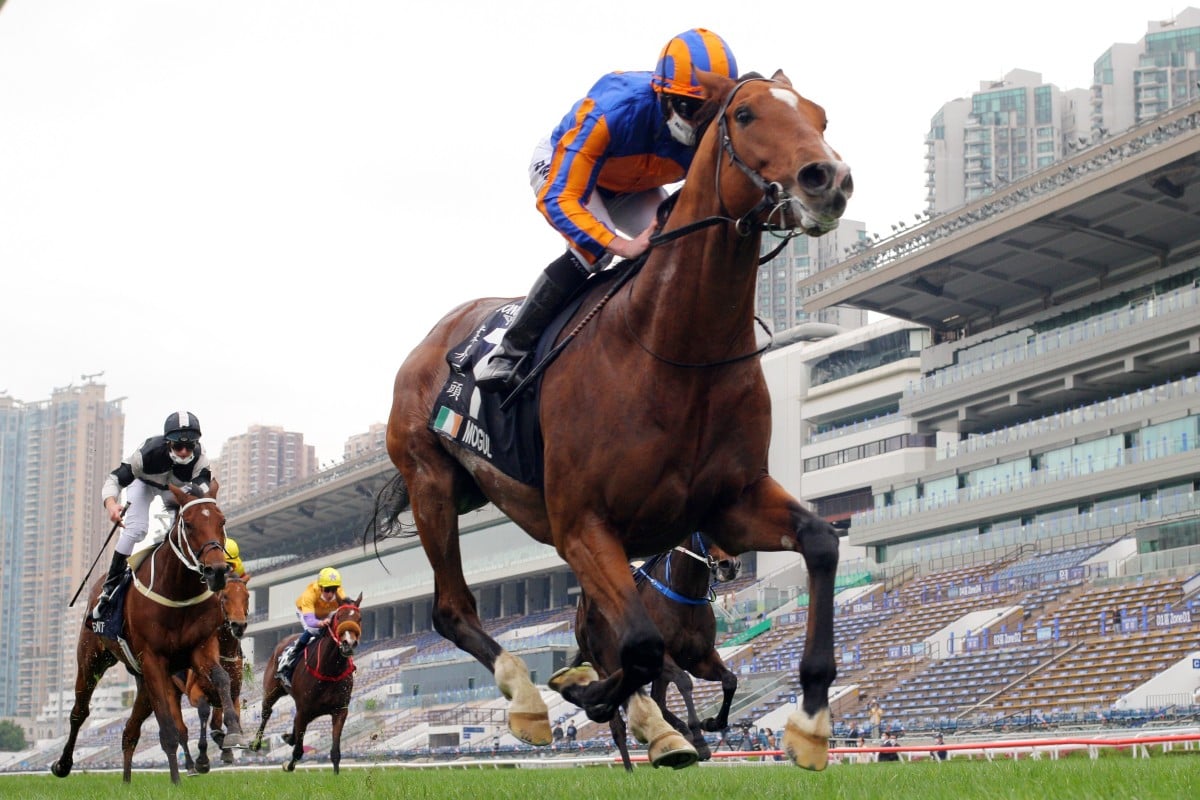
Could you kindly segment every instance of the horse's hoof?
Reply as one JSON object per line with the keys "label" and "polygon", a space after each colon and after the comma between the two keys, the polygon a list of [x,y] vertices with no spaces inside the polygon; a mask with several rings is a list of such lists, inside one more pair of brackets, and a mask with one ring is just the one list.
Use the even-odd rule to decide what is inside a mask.
{"label": "horse's hoof", "polygon": [[283,769],[287,772],[294,772],[295,766],[295,762],[291,761],[283,765]]}
{"label": "horse's hoof", "polygon": [[65,778],[70,774],[73,764],[60,761],[55,761],[51,767],[51,771],[54,776],[61,778]]}
{"label": "horse's hoof", "polygon": [[[207,774],[211,768],[210,762],[207,756],[196,758],[195,765],[195,769],[200,774]],[[190,768],[189,770],[189,774],[195,774]]]}
{"label": "horse's hoof", "polygon": [[552,734],[548,716],[548,712],[535,713],[510,711],[508,715],[508,726],[511,733],[522,742],[536,746],[546,746],[552,742]]}
{"label": "horse's hoof", "polygon": [[231,764],[235,763],[234,753],[230,750],[223,750],[221,754],[221,759],[222,763],[227,764]]}
{"label": "horse's hoof", "polygon": [[225,734],[223,731],[219,731],[213,730],[210,734],[212,740],[218,747],[222,747],[222,744],[225,738]]}
{"label": "horse's hoof", "polygon": [[221,749],[225,750],[236,749],[244,749],[245,745],[242,736],[236,733],[228,733],[223,738],[223,742]]}
{"label": "horse's hoof", "polygon": [[263,742],[261,736],[253,740],[249,746],[250,750],[257,753],[261,750]]}
{"label": "horse's hoof", "polygon": [[815,771],[823,771],[828,763],[828,745],[830,733],[823,731],[820,723],[823,717],[828,730],[829,710],[823,710],[814,719],[802,712],[797,712],[788,717],[783,736],[783,749],[798,767]]}
{"label": "horse's hoof", "polygon": [[656,768],[661,767],[669,767],[675,769],[681,769],[691,766],[698,762],[699,758],[696,750],[687,739],[676,731],[672,730],[663,734],[653,741],[648,748],[648,754],[651,765]]}
{"label": "horse's hoof", "polygon": [[561,694],[564,689],[573,685],[584,685],[599,680],[598,674],[587,661],[576,667],[565,667],[555,672],[550,678],[547,685],[552,690]]}

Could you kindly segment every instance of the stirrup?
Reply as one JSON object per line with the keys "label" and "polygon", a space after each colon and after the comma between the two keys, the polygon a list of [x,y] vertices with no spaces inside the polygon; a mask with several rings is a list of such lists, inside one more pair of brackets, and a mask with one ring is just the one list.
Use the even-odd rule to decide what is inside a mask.
{"label": "stirrup", "polygon": [[505,392],[511,392],[520,383],[522,370],[531,355],[531,351],[520,353],[511,354],[506,353],[496,353],[490,357],[483,373],[476,381],[476,386],[482,391],[494,393]]}

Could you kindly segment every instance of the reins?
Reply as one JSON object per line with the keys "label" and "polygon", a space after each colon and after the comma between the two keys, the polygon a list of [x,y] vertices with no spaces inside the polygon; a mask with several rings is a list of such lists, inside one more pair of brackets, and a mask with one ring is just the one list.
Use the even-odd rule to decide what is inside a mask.
{"label": "reins", "polygon": [[[682,545],[676,546],[673,550],[653,556],[642,565],[634,570],[635,581],[644,580],[669,599],[685,605],[701,605],[710,604],[715,601],[716,596],[712,580],[708,582],[707,594],[703,597],[696,598],[683,595],[671,586],[671,566],[670,557],[672,552],[678,552],[688,556],[704,564],[710,575],[713,567],[712,561],[699,534],[693,534],[693,539],[697,542],[703,554],[696,553]],[[649,573],[660,563],[665,562],[663,582],[657,579]]]}

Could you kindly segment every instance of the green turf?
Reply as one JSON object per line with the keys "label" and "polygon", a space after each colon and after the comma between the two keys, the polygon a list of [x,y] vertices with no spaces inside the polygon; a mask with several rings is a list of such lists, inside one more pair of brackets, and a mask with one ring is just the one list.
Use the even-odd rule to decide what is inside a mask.
{"label": "green turf", "polygon": [[506,800],[688,800],[736,800],[742,798],[800,798],[804,800],[965,800],[1057,800],[1076,797],[1091,800],[1151,800],[1195,797],[1200,781],[1200,752],[1178,752],[1137,760],[1127,753],[1091,760],[1080,753],[1060,760],[912,762],[834,766],[822,773],[811,773],[785,765],[707,765],[680,771],[655,770],[641,765],[632,775],[608,767],[574,766],[539,769],[412,769],[346,766],[338,777],[326,766],[289,773],[274,769],[258,770],[224,767],[204,776],[187,778],[173,790],[164,772],[135,772],[131,785],[124,786],[118,773],[78,773],[61,780],[49,775],[0,775],[0,797],[86,800],[187,798],[249,800],[289,797],[329,800],[373,800],[378,797],[410,800],[478,800],[497,797]]}

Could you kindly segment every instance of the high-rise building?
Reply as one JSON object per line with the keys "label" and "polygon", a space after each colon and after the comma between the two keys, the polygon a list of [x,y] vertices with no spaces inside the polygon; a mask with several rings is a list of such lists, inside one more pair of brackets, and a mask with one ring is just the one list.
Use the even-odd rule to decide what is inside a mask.
{"label": "high-rise building", "polygon": [[927,211],[938,213],[961,206],[1062,159],[1070,144],[1078,144],[1078,129],[1087,125],[1088,92],[1081,89],[1062,92],[1057,86],[1043,83],[1041,74],[1019,69],[1010,71],[1001,81],[983,81],[975,94],[946,103],[933,117],[926,137]]}
{"label": "high-rise building", "polygon": [[385,449],[386,423],[373,423],[366,432],[353,435],[346,440],[344,450],[344,459],[349,460],[368,453],[380,451]]}
{"label": "high-rise building", "polygon": [[[797,287],[798,282],[843,260],[846,252],[866,240],[865,223],[843,218],[836,229],[819,237],[797,236],[789,240],[780,252],[767,263],[760,265],[757,286],[756,315],[769,323],[773,332],[777,333],[810,322],[826,322],[849,330],[865,324],[866,312],[858,309],[835,307],[811,314],[805,311]],[[779,246],[780,240],[768,234],[763,235],[761,252],[766,255]]]}
{"label": "high-rise building", "polygon": [[[74,681],[76,640],[86,609],[86,598],[69,609],[68,604],[87,573],[110,528],[99,497],[106,476],[121,461],[125,419],[120,400],[105,400],[105,386],[90,379],[82,385],[54,389],[49,400],[27,403],[0,396],[0,558],[3,567],[2,597],[4,612],[0,617],[0,714],[33,719],[52,693],[68,690]],[[37,731],[39,736],[57,731]]]}
{"label": "high-rise building", "polygon": [[1200,9],[1187,8],[1171,20],[1149,22],[1147,34],[1135,44],[1115,43],[1094,63],[1094,77],[1091,92],[1091,132],[1098,137],[1121,133],[1169,110],[1200,98]]}
{"label": "high-rise building", "polygon": [[1135,44],[1113,43],[1094,63],[1091,89],[1062,89],[1043,82],[1040,73],[1014,69],[998,81],[981,81],[979,90],[968,97],[949,101],[933,115],[926,138],[927,212],[942,213],[977,200],[1054,163],[1200,97],[1200,9],[1188,8],[1170,20],[1149,22],[1147,34]]}
{"label": "high-rise building", "polygon": [[220,497],[223,504],[230,505],[245,502],[257,495],[266,493],[308,477],[317,471],[317,461],[314,446],[304,444],[304,434],[284,431],[282,427],[253,425],[245,433],[227,439],[224,443],[219,457],[213,459],[213,473],[220,485]]}

